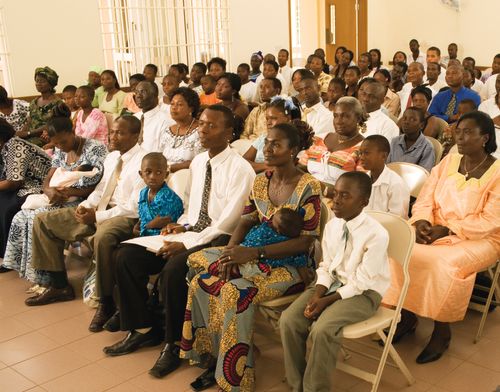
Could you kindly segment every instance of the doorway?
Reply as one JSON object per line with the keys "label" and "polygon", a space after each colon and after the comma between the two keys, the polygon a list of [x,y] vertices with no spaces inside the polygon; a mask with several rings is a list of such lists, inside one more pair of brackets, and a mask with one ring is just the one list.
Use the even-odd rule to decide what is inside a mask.
{"label": "doorway", "polygon": [[356,62],[360,54],[367,51],[367,0],[324,0],[325,10],[325,48],[327,63],[335,65],[334,55],[336,50],[339,46],[343,46],[354,52],[354,61]]}

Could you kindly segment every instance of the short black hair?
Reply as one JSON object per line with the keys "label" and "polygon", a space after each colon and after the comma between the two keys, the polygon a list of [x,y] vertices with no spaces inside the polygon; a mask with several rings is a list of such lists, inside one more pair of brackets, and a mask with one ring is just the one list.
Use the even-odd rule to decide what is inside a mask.
{"label": "short black hair", "polygon": [[189,72],[189,68],[187,64],[183,63],[179,63],[177,64],[180,71],[184,74],[188,74]]}
{"label": "short black hair", "polygon": [[300,69],[295,70],[292,75],[292,80],[296,73],[298,73],[300,75],[301,79],[308,78],[315,78],[313,73],[311,71],[304,68],[300,68]]}
{"label": "short black hair", "polygon": [[428,102],[431,102],[432,98],[432,92],[430,88],[421,85],[412,89],[410,94],[412,99],[413,99],[416,94],[420,94],[424,95]]}
{"label": "short black hair", "polygon": [[378,150],[382,152],[384,152],[388,154],[390,153],[390,144],[388,140],[385,136],[379,134],[375,134],[369,136],[365,138],[363,142],[368,142],[372,143],[376,145]]}
{"label": "short black hair", "polygon": [[211,80],[214,84],[216,81],[216,79],[210,74],[206,74],[204,75],[203,75],[201,79],[207,78]]}
{"label": "short black hair", "polygon": [[158,72],[158,66],[154,65],[156,64],[147,64],[143,67],[145,68],[149,68],[153,70],[156,75]]}
{"label": "short black hair", "polygon": [[319,59],[324,67],[325,63],[325,58],[315,54],[313,54],[308,57],[311,58],[311,60],[314,58]]}
{"label": "short black hair", "polygon": [[143,81],[145,80],[145,76],[141,73],[137,73],[132,75],[129,77],[129,84],[130,82],[130,81],[135,80],[139,82]]}
{"label": "short black hair", "polygon": [[341,78],[335,77],[330,80],[329,85],[331,84],[335,84],[342,88],[344,91],[346,86],[345,84],[345,81]]}
{"label": "short black hair", "polygon": [[166,158],[162,153],[158,152],[151,152],[143,156],[141,165],[141,167],[143,162],[148,161],[157,161],[161,166],[166,168],[168,167],[168,163]]}
{"label": "short black hair", "polygon": [[441,52],[439,48],[434,46],[432,46],[428,48],[427,51],[433,51],[437,52],[438,56],[442,55],[441,54]]}
{"label": "short black hair", "polygon": [[481,111],[472,111],[461,116],[457,123],[457,128],[462,121],[469,119],[475,121],[479,129],[481,134],[485,134],[489,135],[488,141],[485,146],[485,151],[489,154],[494,153],[497,149],[496,137],[495,132],[495,126],[491,117],[487,114]]}
{"label": "short black hair", "polygon": [[222,114],[224,118],[224,123],[226,128],[234,128],[235,123],[234,116],[233,112],[227,107],[221,104],[215,104],[207,107],[206,110],[210,110],[215,111],[222,113]]}
{"label": "short black hair", "polygon": [[115,121],[122,120],[126,122],[128,127],[128,130],[133,134],[139,134],[141,130],[141,121],[136,117],[132,115],[122,115],[118,117],[113,121]]}
{"label": "short black hair", "polygon": [[475,100],[469,99],[463,99],[457,104],[462,105],[469,105],[469,107],[473,110],[477,110],[478,107],[474,101]]}
{"label": "short black hair", "polygon": [[153,90],[153,94],[156,96],[160,95],[159,94],[159,90],[158,85],[154,82],[144,80],[139,83],[144,83],[148,85]]}
{"label": "short black hair", "polygon": [[390,83],[392,79],[390,72],[387,69],[381,68],[374,73],[374,76],[379,73],[383,75],[386,80],[387,78],[388,83]]}
{"label": "short black hair", "polygon": [[354,65],[350,66],[349,65],[346,69],[346,71],[349,70],[353,70],[356,74],[359,77],[361,74],[361,72],[358,66]]}
{"label": "short black hair", "polygon": [[267,65],[271,65],[274,69],[275,71],[279,71],[279,65],[276,61],[272,60],[269,60],[264,62],[264,66]]}
{"label": "short black hair", "polygon": [[291,238],[295,238],[299,236],[303,228],[304,224],[304,216],[298,211],[294,210],[290,208],[281,208],[274,214],[280,214],[281,220],[282,220],[282,224],[286,226],[287,233],[280,233],[285,235]]}
{"label": "short black hair", "polygon": [[93,99],[95,95],[95,90],[91,87],[88,85],[83,85],[78,87],[81,91],[83,91],[89,96],[90,100],[94,100]]}
{"label": "short black hair", "polygon": [[226,66],[227,64],[226,60],[223,59],[219,57],[214,57],[207,63],[207,67],[209,70],[212,64],[216,64],[220,65],[223,70],[226,70]]}
{"label": "short black hair", "polygon": [[287,49],[281,48],[283,49],[280,49],[278,53],[280,52],[284,52],[288,55],[286,56],[289,57],[289,51]]}
{"label": "short black hair", "polygon": [[250,72],[250,68],[249,64],[245,63],[240,63],[242,64],[239,64],[237,68],[242,68],[248,71],[249,72]]}
{"label": "short black hair", "polygon": [[429,62],[427,65],[427,69],[429,66],[430,65],[436,65],[438,68],[439,72],[441,72],[441,65],[439,63],[435,62]]}
{"label": "short black hair", "polygon": [[207,65],[205,65],[205,64],[201,62],[196,62],[198,63],[194,63],[192,68],[197,67],[198,69],[199,67],[202,72],[204,75],[207,71]]}
{"label": "short black hair", "polygon": [[8,142],[11,138],[15,136],[16,132],[12,125],[5,119],[4,118],[0,118],[0,140],[4,143]]}
{"label": "short black hair", "polygon": [[462,61],[462,63],[465,61],[472,61],[474,69],[475,67],[476,62],[475,59],[473,57],[467,56],[469,57],[465,57]]}
{"label": "short black hair", "polygon": [[177,89],[172,93],[172,98],[177,95],[181,95],[183,97],[187,104],[192,110],[192,117],[195,118],[197,117],[200,107],[200,101],[198,93],[190,88],[186,87],[181,87]]}
{"label": "short black hair", "polygon": [[349,172],[345,172],[339,177],[337,181],[341,179],[346,179],[355,183],[355,188],[359,190],[362,196],[368,199],[370,198],[372,189],[372,183],[371,179],[369,175],[363,172],[359,171],[353,171]]}
{"label": "short black hair", "polygon": [[268,80],[272,81],[273,85],[273,86],[275,89],[279,89],[280,93],[281,93],[282,88],[282,84],[280,80],[278,78],[274,77],[267,77],[262,80]]}
{"label": "short black hair", "polygon": [[425,120],[425,114],[423,110],[419,108],[414,106],[411,106],[406,108],[405,112],[408,111],[413,111],[417,113],[419,117],[421,123],[423,123]]}
{"label": "short black hair", "polygon": [[69,92],[74,94],[76,92],[77,88],[76,86],[72,85],[68,85],[63,88],[62,93],[64,93]]}

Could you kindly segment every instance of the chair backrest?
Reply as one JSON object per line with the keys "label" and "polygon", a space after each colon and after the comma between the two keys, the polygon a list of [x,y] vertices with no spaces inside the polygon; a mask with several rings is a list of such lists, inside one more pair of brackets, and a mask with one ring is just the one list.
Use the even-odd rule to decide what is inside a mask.
{"label": "chair backrest", "polygon": [[331,209],[329,207],[325,202],[323,199],[321,202],[321,207],[320,228],[320,242],[322,239],[325,227],[329,220],[331,219],[332,215]]}
{"label": "chair backrest", "polygon": [[432,146],[433,146],[435,158],[435,162],[434,165],[436,165],[440,162],[443,152],[443,147],[439,141],[434,138],[430,136],[426,136],[426,139],[431,142]]}
{"label": "chair backrest", "polygon": [[440,138],[444,132],[449,126],[449,124],[444,120],[438,117],[434,116],[433,118],[434,118],[438,127],[438,131],[437,138]]}
{"label": "chair backrest", "polygon": [[170,174],[167,180],[167,185],[182,199],[184,203],[187,202],[186,197],[187,188],[189,184],[190,174],[189,169],[182,169]]}
{"label": "chair backrest", "polygon": [[418,165],[413,164],[404,162],[392,162],[386,165],[399,175],[407,185],[410,191],[410,195],[416,198],[418,195],[423,185],[429,176],[429,172],[424,168]]}
{"label": "chair backrest", "polygon": [[244,155],[252,145],[252,141],[247,139],[239,139],[231,143],[231,147],[235,149],[240,155]]}

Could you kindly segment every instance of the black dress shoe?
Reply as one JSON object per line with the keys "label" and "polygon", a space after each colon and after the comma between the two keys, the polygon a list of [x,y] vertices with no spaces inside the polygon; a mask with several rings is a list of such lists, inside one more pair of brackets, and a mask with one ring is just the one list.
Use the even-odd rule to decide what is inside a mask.
{"label": "black dress shoe", "polygon": [[39,306],[57,302],[69,301],[75,299],[75,295],[72,286],[69,285],[61,289],[57,289],[53,287],[48,288],[42,292],[26,299],[24,303],[28,306]]}
{"label": "black dress shoe", "polygon": [[161,353],[154,366],[149,370],[149,374],[157,378],[162,378],[175,370],[179,367],[181,363],[181,359],[179,357],[179,348],[172,344],[167,344]]}
{"label": "black dress shoe", "polygon": [[437,350],[439,351],[428,349],[429,345],[427,345],[424,349],[418,356],[416,360],[417,363],[420,364],[430,363],[431,362],[436,361],[441,358],[441,357],[444,353],[449,347],[450,341],[452,339],[447,339],[444,343],[442,347],[442,350]]}
{"label": "black dress shoe", "polygon": [[198,391],[202,391],[211,387],[216,384],[215,373],[216,367],[212,367],[208,369],[203,373],[193,382],[190,385],[193,391],[198,392]]}
{"label": "black dress shoe", "polygon": [[109,318],[107,322],[103,325],[103,329],[109,332],[116,332],[120,330],[120,325],[121,327],[120,320],[120,316],[119,311],[116,311],[111,318]]}
{"label": "black dress shoe", "polygon": [[5,267],[1,266],[0,267],[0,273],[5,273],[13,271],[12,269],[9,269]]}
{"label": "black dress shoe", "polygon": [[98,307],[94,316],[89,326],[89,331],[94,332],[98,332],[102,331],[105,323],[112,317],[115,312],[115,305],[112,303],[99,303]]}
{"label": "black dress shoe", "polygon": [[[395,344],[399,342],[404,336],[409,335],[415,333],[418,323],[418,319],[415,319],[414,323],[408,324],[404,326],[402,326],[398,325],[394,335],[393,337],[392,344]],[[382,348],[384,346],[384,342],[381,340],[379,340],[378,343]],[[389,333],[389,329],[383,331],[387,337]]]}
{"label": "black dress shoe", "polygon": [[127,335],[122,341],[118,342],[111,346],[108,346],[103,349],[104,353],[110,356],[119,356],[131,353],[143,347],[155,346],[161,343],[162,339],[161,334],[156,329],[152,328],[151,330],[144,334],[138,332],[134,330],[128,333]]}

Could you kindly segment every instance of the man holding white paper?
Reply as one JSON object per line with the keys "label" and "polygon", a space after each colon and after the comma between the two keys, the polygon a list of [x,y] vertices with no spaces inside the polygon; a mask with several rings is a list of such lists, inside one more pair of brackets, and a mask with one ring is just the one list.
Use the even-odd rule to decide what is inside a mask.
{"label": "man holding white paper", "polygon": [[[184,200],[188,200],[185,211],[176,224],[171,224],[166,227],[165,231],[171,234],[165,236],[149,237],[147,244],[138,245],[138,241],[131,241],[122,245],[117,254],[116,275],[121,304],[119,314],[121,330],[130,331],[122,341],[103,349],[107,355],[116,356],[130,353],[141,347],[160,344],[163,338],[161,329],[147,305],[148,294],[147,285],[150,275],[161,273],[161,294],[165,310],[165,337],[166,345],[155,365],[149,373],[156,377],[162,377],[174,370],[180,365],[177,348],[173,343],[180,340],[187,297],[187,288],[185,277],[188,270],[187,259],[190,254],[206,247],[223,246],[227,243],[239,220],[253,183],[255,173],[249,163],[228,145],[232,135],[234,118],[230,110],[220,105],[213,105],[206,109],[200,117],[198,130],[201,144],[207,151],[195,157],[190,166],[190,185]],[[154,254],[152,249],[158,249]]]}

